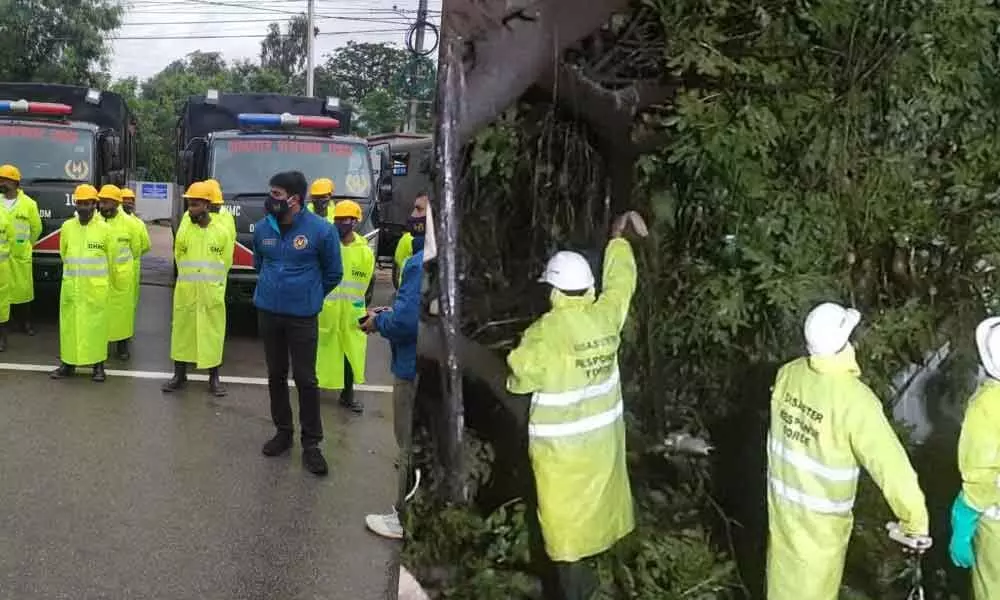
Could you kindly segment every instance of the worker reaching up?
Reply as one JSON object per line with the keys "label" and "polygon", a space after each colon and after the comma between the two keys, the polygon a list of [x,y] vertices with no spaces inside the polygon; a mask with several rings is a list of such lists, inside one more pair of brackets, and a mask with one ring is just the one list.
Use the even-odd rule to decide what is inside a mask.
{"label": "worker reaching up", "polygon": [[0,209],[0,352],[6,351],[7,343],[7,326],[10,316],[11,269],[10,254],[11,246],[15,238],[15,233],[12,220],[8,212]]}
{"label": "worker reaching up", "polygon": [[596,296],[594,276],[586,257],[574,252],[560,251],[550,259],[540,280],[550,286],[551,309],[525,330],[519,344],[507,357],[510,373],[506,387],[513,394],[531,394],[528,429],[528,446],[535,486],[534,510],[528,509],[535,538],[540,534],[553,567],[544,581],[546,599],[585,600],[597,590],[597,579],[582,560],[607,551],[635,528],[634,508],[626,462],[624,410],[618,360],[621,335],[638,279],[631,244],[622,236],[630,224],[639,235],[646,235],[645,226],[637,213],[629,212],[615,219],[604,256],[602,294]]}
{"label": "worker reaching up", "polygon": [[139,248],[140,252],[135,258],[133,265],[134,295],[135,296],[134,305],[137,309],[140,295],[141,275],[141,257],[147,254],[151,249],[151,242],[148,230],[145,223],[136,213],[136,198],[134,192],[128,188],[122,188],[122,204],[121,208],[128,216],[134,220],[134,225],[140,240]]}
{"label": "worker reaching up", "polygon": [[961,489],[952,506],[952,535],[949,547],[950,556],[957,567],[972,568],[972,582],[973,600],[988,600],[1000,594],[1000,530],[1000,428],[1000,318],[992,317],[981,322],[976,331],[976,339],[980,360],[988,377],[978,388],[969,403],[965,413],[958,445],[958,460],[962,481]]}
{"label": "worker reaching up", "polygon": [[222,362],[226,328],[226,313],[225,294],[227,273],[232,264],[234,238],[230,236],[226,227],[211,222],[218,217],[207,210],[213,199],[214,190],[208,182],[194,182],[183,195],[188,202],[188,227],[179,230],[174,245],[174,253],[178,274],[174,292],[171,337],[171,358],[174,362],[174,376],[161,387],[164,392],[173,392],[187,385],[187,366],[192,363],[197,369],[209,369],[209,391],[215,396],[223,396],[227,393],[221,382],[218,369]]}
{"label": "worker reaching up", "polygon": [[323,308],[318,320],[319,334],[316,370],[320,389],[342,390],[339,403],[357,413],[363,412],[363,403],[354,396],[354,384],[364,384],[365,378],[367,336],[358,326],[360,319],[367,315],[366,296],[373,281],[375,257],[365,238],[355,232],[355,227],[362,221],[362,209],[355,201],[342,200],[335,205],[333,215],[341,243],[341,254],[343,265],[343,278],[336,288],[325,297]]}
{"label": "worker reaching up", "polygon": [[[91,185],[83,184],[74,189],[73,198],[76,208],[76,216],[65,221],[60,229],[60,255],[63,265],[60,296],[59,324],[60,344],[60,366],[49,374],[54,380],[72,376],[78,366],[93,366],[92,381],[103,382],[106,378],[104,366],[108,353],[108,326],[110,290],[116,286],[115,278],[119,272],[112,268],[117,255],[115,240],[111,226],[95,214],[99,192]],[[131,280],[131,272],[126,275]]]}
{"label": "worker reaching up", "polygon": [[335,187],[333,180],[326,178],[317,178],[310,186],[309,193],[311,201],[308,206],[308,210],[326,219],[329,223],[334,223],[335,219],[334,214],[328,210]]}
{"label": "worker reaching up", "polygon": [[10,288],[10,303],[19,315],[24,331],[30,336],[35,334],[32,321],[31,306],[34,299],[33,264],[33,247],[41,235],[42,225],[36,202],[20,187],[21,173],[14,165],[6,164],[0,167],[0,194],[4,202],[2,209],[6,210],[13,223],[15,238],[11,241],[10,260],[11,283]]}
{"label": "worker reaching up", "polygon": [[913,548],[921,552],[930,546],[928,515],[924,497],[909,459],[885,414],[881,402],[859,378],[861,372],[849,337],[861,319],[858,311],[827,302],[815,307],[805,319],[804,334],[809,356],[790,361],[779,370],[771,397],[771,419],[768,440],[768,492],[769,538],[767,560],[767,600],[837,600],[853,522],[853,508],[860,469],[863,465],[881,490]]}
{"label": "worker reaching up", "polygon": [[129,341],[134,335],[137,297],[136,290],[135,265],[141,258],[143,241],[134,219],[121,210],[122,197],[120,189],[112,184],[103,185],[98,194],[100,215],[111,229],[115,255],[111,269],[116,273],[111,279],[112,286],[109,292],[108,341],[115,344],[117,357],[122,361],[130,359]]}

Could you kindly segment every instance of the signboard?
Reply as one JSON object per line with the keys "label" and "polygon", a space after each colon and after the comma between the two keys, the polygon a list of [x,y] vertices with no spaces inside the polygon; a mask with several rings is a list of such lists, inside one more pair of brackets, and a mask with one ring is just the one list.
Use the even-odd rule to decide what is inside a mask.
{"label": "signboard", "polygon": [[169,196],[169,183],[141,183],[139,193],[142,198],[153,200],[167,200]]}
{"label": "signboard", "polygon": [[150,182],[136,181],[133,188],[136,192],[136,210],[141,219],[148,222],[158,220],[171,218],[173,206],[173,184],[166,182]]}

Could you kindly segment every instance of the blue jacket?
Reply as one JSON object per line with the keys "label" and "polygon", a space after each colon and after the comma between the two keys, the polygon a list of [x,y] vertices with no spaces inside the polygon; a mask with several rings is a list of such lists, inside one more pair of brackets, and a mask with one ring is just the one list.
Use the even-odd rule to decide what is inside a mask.
{"label": "blue jacket", "polygon": [[254,304],[258,309],[279,314],[298,317],[312,317],[321,312],[325,296],[341,282],[343,271],[339,235],[326,220],[303,209],[294,218],[290,229],[285,235],[281,235],[277,220],[270,214],[255,224],[253,246],[255,269],[259,275],[254,295]]}
{"label": "blue jacket", "polygon": [[391,311],[379,313],[375,318],[375,324],[380,334],[390,342],[392,358],[391,371],[398,378],[412,382],[416,376],[416,363],[423,268],[423,238],[415,238],[413,247],[416,252],[408,258],[403,269],[401,282]]}

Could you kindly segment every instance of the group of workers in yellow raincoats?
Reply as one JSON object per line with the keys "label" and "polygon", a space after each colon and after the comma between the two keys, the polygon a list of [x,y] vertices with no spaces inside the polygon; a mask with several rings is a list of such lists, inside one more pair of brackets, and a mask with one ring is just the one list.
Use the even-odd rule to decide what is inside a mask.
{"label": "group of workers in yellow raincoats", "polygon": [[134,193],[123,194],[122,189],[110,184],[102,186],[100,190],[89,184],[81,184],[75,189],[72,198],[77,213],[60,227],[60,255],[63,265],[59,307],[60,365],[49,375],[56,380],[73,375],[77,367],[91,366],[93,381],[102,382],[106,379],[104,364],[107,359],[109,343],[115,343],[119,360],[129,360],[128,341],[133,337],[139,294],[140,258],[150,250],[150,240],[144,223],[129,210],[123,209],[123,201],[128,199],[134,207]]}

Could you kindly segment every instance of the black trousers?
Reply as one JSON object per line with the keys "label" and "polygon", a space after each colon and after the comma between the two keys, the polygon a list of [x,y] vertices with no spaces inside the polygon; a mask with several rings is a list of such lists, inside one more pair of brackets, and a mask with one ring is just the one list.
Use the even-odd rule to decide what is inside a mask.
{"label": "black trousers", "polygon": [[289,356],[295,384],[298,390],[302,448],[317,447],[323,438],[318,385],[315,369],[317,350],[318,328],[317,317],[299,317],[284,315],[258,310],[259,330],[263,339],[268,375],[272,420],[278,432],[294,434],[294,427],[288,382]]}

